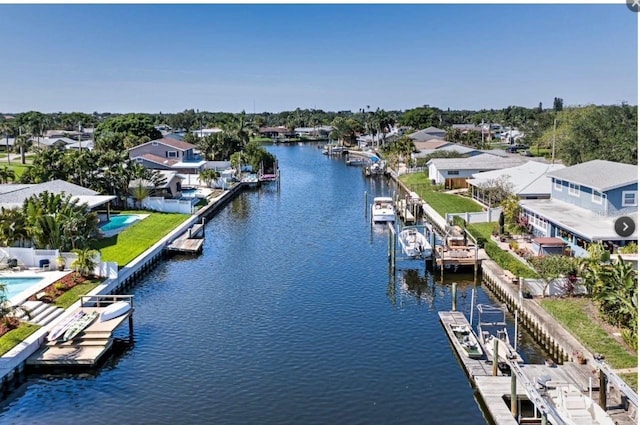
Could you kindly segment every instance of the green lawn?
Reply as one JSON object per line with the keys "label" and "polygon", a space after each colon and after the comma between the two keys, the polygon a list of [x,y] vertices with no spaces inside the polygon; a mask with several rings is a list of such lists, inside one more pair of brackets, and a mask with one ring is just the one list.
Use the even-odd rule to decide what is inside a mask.
{"label": "green lawn", "polygon": [[448,213],[480,212],[484,209],[476,202],[469,198],[459,195],[446,193],[435,190],[427,177],[426,173],[421,172],[402,175],[399,179],[413,191],[419,194],[421,198],[439,213],[443,218]]}
{"label": "green lawn", "polygon": [[9,163],[8,165],[6,161],[0,161],[0,168],[6,166],[14,171],[16,180],[20,178],[20,176],[24,173],[27,168],[31,167],[31,165],[30,164],[22,165],[19,160],[17,161],[13,160],[10,165]]}
{"label": "green lawn", "polygon": [[54,302],[56,306],[66,309],[80,299],[80,295],[81,296],[85,295],[98,286],[101,281],[87,281],[87,282],[75,285],[70,289],[66,291],[61,295],[57,298],[56,298]]}
{"label": "green lawn", "polygon": [[150,214],[148,217],[136,223],[114,236],[102,239],[93,244],[92,248],[100,250],[103,261],[116,262],[121,267],[127,264],[173,230],[191,216],[187,214],[182,214],[160,213],[145,211],[122,211],[123,214]]}
{"label": "green lawn", "polygon": [[19,327],[10,331],[1,337],[0,338],[0,356],[5,354],[28,337],[39,329],[41,327],[37,325],[29,324],[24,322],[19,325]]}
{"label": "green lawn", "polygon": [[637,355],[630,354],[626,348],[616,340],[604,329],[594,323],[593,319],[588,316],[585,312],[590,301],[585,298],[575,298],[553,299],[548,298],[540,301],[541,306],[554,317],[580,341],[586,347],[593,353],[599,353],[605,356],[607,363],[615,369],[622,368],[633,368],[638,366]]}

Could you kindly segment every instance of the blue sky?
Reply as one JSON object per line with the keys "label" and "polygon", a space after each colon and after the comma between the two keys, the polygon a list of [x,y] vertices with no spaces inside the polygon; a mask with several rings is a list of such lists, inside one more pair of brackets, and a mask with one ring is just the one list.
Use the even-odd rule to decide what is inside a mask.
{"label": "blue sky", "polygon": [[502,108],[511,105],[550,107],[554,97],[562,97],[566,105],[628,103],[637,104],[638,82],[638,17],[623,4],[593,5],[465,5],[413,4],[397,5],[347,4],[155,5],[1,4],[0,9],[0,38],[2,42],[0,89],[0,112],[40,111],[45,112],[176,112],[190,108],[212,111],[277,112],[301,107],[330,111],[375,108],[404,110],[427,104],[445,109]]}

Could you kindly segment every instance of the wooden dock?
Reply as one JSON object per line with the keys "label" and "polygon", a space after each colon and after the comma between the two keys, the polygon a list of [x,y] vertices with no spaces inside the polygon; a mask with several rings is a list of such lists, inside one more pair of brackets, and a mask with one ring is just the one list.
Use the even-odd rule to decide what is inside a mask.
{"label": "wooden dock", "polygon": [[[26,364],[33,367],[71,367],[75,366],[90,367],[97,365],[102,358],[113,346],[113,334],[116,329],[125,322],[129,322],[130,334],[132,330],[132,320],[133,308],[123,315],[101,323],[98,318],[75,338],[65,342],[58,340],[45,343],[27,359]],[[82,306],[68,315],[72,315],[77,311],[82,310],[87,313],[94,311],[102,312],[107,304],[103,307],[92,307]],[[112,296],[121,298],[123,296]]]}
{"label": "wooden dock", "polygon": [[202,252],[204,241],[204,221],[201,223],[195,224],[191,227],[182,235],[169,244],[166,248],[168,251],[175,252],[196,254]]}
{"label": "wooden dock", "polygon": [[[454,337],[450,324],[470,326],[463,313],[456,311],[438,312],[440,320],[459,360],[471,383],[478,391],[488,414],[497,425],[518,425],[517,417],[521,419],[520,423],[537,424],[546,423],[540,412],[544,412],[549,423],[556,425],[563,425],[554,408],[550,406],[544,395],[547,387],[553,388],[557,383],[571,383],[584,392],[591,392],[596,397],[599,387],[599,380],[595,379],[590,366],[573,363],[552,366],[527,364],[523,365],[511,364],[515,377],[509,376],[496,368],[496,376],[491,360],[486,358],[476,359],[469,358],[460,346],[453,341]],[[613,410],[607,412],[618,424],[631,424],[627,412]],[[512,394],[515,394],[515,402],[511,404]]]}

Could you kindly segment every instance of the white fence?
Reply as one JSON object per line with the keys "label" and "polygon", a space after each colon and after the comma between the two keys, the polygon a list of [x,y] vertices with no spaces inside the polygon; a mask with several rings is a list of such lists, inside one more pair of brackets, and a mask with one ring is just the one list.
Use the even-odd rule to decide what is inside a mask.
{"label": "white fence", "polygon": [[467,224],[481,223],[492,222],[498,222],[499,220],[500,212],[503,210],[500,208],[493,208],[482,212],[464,213],[446,213],[446,220],[449,224],[453,219],[454,216],[458,216],[465,220]]}
{"label": "white fence", "polygon": [[142,202],[142,208],[162,212],[175,213],[192,214],[194,210],[193,204],[191,199],[186,200],[180,199],[166,199],[162,197],[147,197]]}
{"label": "white fence", "polygon": [[[41,261],[48,260],[50,267],[56,267],[58,257],[63,257],[65,260],[65,268],[69,269],[78,256],[74,253],[68,252],[61,252],[58,250],[46,250],[31,248],[7,247],[0,247],[0,263],[7,264],[10,259],[16,259],[18,268],[30,269],[41,268]],[[96,265],[93,273],[99,276],[106,277],[110,277],[114,276],[113,264],[115,264],[115,275],[117,278],[118,272],[117,263],[102,263],[99,250],[93,259]]]}

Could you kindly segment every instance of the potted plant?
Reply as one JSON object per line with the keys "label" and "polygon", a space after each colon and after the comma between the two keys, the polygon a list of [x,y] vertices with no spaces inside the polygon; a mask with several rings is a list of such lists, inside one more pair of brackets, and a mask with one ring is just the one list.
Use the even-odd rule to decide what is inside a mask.
{"label": "potted plant", "polygon": [[57,266],[59,271],[63,271],[65,269],[66,265],[66,260],[64,256],[60,255],[56,258],[56,264]]}
{"label": "potted plant", "polygon": [[573,357],[577,363],[582,365],[587,363],[587,359],[583,356],[585,355],[580,351],[577,350],[573,352]]}

